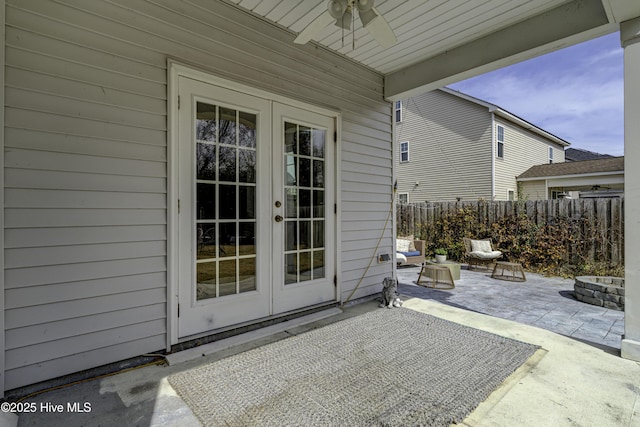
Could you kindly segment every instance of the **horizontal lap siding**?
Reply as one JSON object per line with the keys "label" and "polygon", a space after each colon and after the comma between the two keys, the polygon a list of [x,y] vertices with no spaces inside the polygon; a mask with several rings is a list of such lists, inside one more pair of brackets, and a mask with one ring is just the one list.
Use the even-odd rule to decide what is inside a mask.
{"label": "horizontal lap siding", "polygon": [[564,162],[564,152],[562,147],[539,135],[521,127],[500,117],[496,116],[496,124],[504,127],[504,158],[496,160],[496,200],[507,200],[508,191],[512,190],[517,193],[516,177],[522,174],[532,166],[549,163],[549,146],[554,149],[554,162]]}
{"label": "horizontal lap siding", "polygon": [[[487,108],[441,91],[436,90],[403,101],[403,121],[397,124],[395,161],[397,167],[398,193],[408,193],[410,203],[430,201],[454,201],[458,196],[463,200],[491,199],[491,116]],[[399,143],[409,141],[409,162],[399,162]]]}
{"label": "horizontal lap siding", "polygon": [[[209,71],[215,75],[342,112],[341,168],[343,265],[342,276],[343,299],[357,285],[384,225],[391,197],[391,129],[389,104],[382,100],[382,77],[351,62],[338,59],[322,48],[292,45],[292,34],[261,22],[223,2],[193,0],[177,3],[173,0],[7,0],[6,17],[6,103],[5,208],[6,385],[8,389],[166,347],[167,190],[167,58],[171,58]],[[391,273],[391,265],[375,266],[367,274],[355,296],[378,292],[383,277]],[[393,239],[388,225],[380,250],[390,252]]]}
{"label": "horizontal lap siding", "polygon": [[[343,300],[350,297],[352,299],[369,295],[380,290],[383,279],[391,273],[389,264],[380,264],[376,261],[370,262],[380,252],[392,253],[392,218],[389,216],[392,208],[392,166],[391,137],[390,133],[355,124],[348,123],[345,118],[343,129],[344,146],[342,152],[343,161],[341,190],[342,194],[342,268]],[[375,248],[379,241],[381,246]]]}
{"label": "horizontal lap siding", "polygon": [[5,230],[6,385],[7,389],[164,348],[166,332],[166,183],[166,68],[159,54],[157,64],[145,64],[135,57],[129,58],[88,45],[87,31],[43,16],[53,3],[25,1],[7,4],[6,51]]}
{"label": "horizontal lap siding", "polygon": [[524,181],[519,183],[519,187],[518,189],[522,192],[521,197],[526,200],[547,200],[548,196],[547,194],[546,181],[544,180],[540,180],[538,181]]}

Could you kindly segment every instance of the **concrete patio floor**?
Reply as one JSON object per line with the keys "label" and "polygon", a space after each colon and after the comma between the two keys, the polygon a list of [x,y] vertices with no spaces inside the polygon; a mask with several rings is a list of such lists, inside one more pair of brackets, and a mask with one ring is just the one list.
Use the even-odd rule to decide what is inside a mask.
{"label": "concrete patio floor", "polygon": [[573,297],[574,280],[555,277],[547,277],[527,272],[527,282],[514,282],[492,279],[490,272],[461,269],[460,280],[455,280],[455,290],[437,290],[415,285],[421,267],[411,266],[398,268],[399,292],[411,296],[440,302],[448,305],[530,325],[535,326],[591,343],[606,346],[619,351],[624,330],[624,312],[583,303]]}
{"label": "concrete patio floor", "polygon": [[[405,301],[404,308],[423,312],[468,326],[540,346],[542,350],[505,382],[464,421],[466,426],[640,426],[638,399],[640,395],[640,364],[618,357],[619,335],[622,331],[622,313],[587,305],[568,298],[566,293],[572,286],[572,282],[529,275],[526,283],[501,282],[490,278],[488,274],[463,271],[455,289],[448,291],[426,289],[412,284],[418,273],[418,268],[405,268],[398,271],[401,292]],[[193,359],[172,365],[149,366],[43,393],[24,400],[36,404],[39,409],[44,404],[90,403],[91,411],[84,413],[47,413],[40,410],[19,415],[18,425],[77,426],[200,426],[199,422],[170,386],[166,378],[173,373],[207,363],[352,316],[356,316],[371,310],[381,310],[375,302],[369,301],[347,307],[338,314],[299,325],[300,321],[289,321],[267,331],[255,331],[225,343],[189,350]],[[568,321],[573,327],[561,329]]]}

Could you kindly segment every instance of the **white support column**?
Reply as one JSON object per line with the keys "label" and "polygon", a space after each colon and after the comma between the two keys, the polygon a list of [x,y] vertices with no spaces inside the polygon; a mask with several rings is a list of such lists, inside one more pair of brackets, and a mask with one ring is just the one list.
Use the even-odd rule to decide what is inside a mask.
{"label": "white support column", "polygon": [[640,17],[621,23],[620,30],[621,43],[624,49],[624,123],[625,185],[625,229],[625,334],[621,346],[621,354],[623,358],[640,361],[640,167],[640,119],[640,52]]}

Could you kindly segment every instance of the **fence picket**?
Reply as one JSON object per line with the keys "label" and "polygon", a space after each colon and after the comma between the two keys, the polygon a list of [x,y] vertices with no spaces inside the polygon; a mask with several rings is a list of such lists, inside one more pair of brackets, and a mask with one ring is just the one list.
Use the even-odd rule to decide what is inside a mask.
{"label": "fence picket", "polygon": [[612,264],[617,265],[621,263],[623,256],[624,245],[623,236],[624,235],[623,230],[623,208],[622,199],[616,199],[612,201],[611,210],[611,230],[613,234],[611,256],[611,260]]}
{"label": "fence picket", "polygon": [[396,219],[397,235],[414,235],[426,239],[421,234],[423,230],[439,221],[445,216],[453,214],[464,208],[468,208],[477,213],[477,224],[468,224],[469,228],[485,229],[506,216],[524,214],[538,226],[555,223],[557,217],[572,220],[573,243],[567,245],[568,259],[573,261],[581,259],[588,262],[605,262],[615,266],[623,265],[624,259],[624,198],[601,198],[599,199],[564,199],[528,201],[524,203],[507,201],[447,202],[430,202],[415,204],[396,204]]}
{"label": "fence picket", "polygon": [[535,223],[536,225],[540,225],[544,223],[543,211],[544,209],[543,202],[542,200],[539,200],[535,201]]}

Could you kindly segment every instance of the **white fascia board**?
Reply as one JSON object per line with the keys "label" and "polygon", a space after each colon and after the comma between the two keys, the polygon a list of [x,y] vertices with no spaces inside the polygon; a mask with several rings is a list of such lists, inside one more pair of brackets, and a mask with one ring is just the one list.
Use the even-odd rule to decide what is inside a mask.
{"label": "white fascia board", "polygon": [[466,100],[474,103],[486,108],[491,112],[495,111],[495,110],[499,109],[499,106],[479,99],[464,93],[455,90],[447,87],[445,87],[438,89],[441,91]]}
{"label": "white fascia board", "polygon": [[624,171],[611,171],[609,172],[597,172],[581,174],[564,175],[552,176],[544,176],[524,178],[515,178],[519,181],[525,182],[526,181],[554,180],[569,179],[592,178],[597,177],[610,176],[614,176],[619,175],[620,177],[619,181],[620,183],[624,182]]}
{"label": "white fascia board", "polygon": [[516,124],[525,129],[533,132],[561,146],[566,147],[570,145],[570,143],[542,129],[511,113],[498,107],[495,111],[496,115],[504,118]]}
{"label": "white fascia board", "polygon": [[602,0],[603,6],[607,12],[611,22],[615,22],[619,23],[633,19],[640,16],[640,2],[631,0]]}
{"label": "white fascia board", "polygon": [[547,179],[548,185],[551,187],[565,186],[566,187],[570,186],[591,185],[601,185],[624,184],[624,177],[620,176],[613,176],[609,175],[607,176],[580,177],[553,179]]}
{"label": "white fascia board", "polygon": [[600,36],[617,31],[619,27],[619,23],[611,22],[601,0],[573,0],[545,12],[511,25],[452,49],[386,75],[384,97],[390,101],[407,99],[438,88],[503,67]]}

